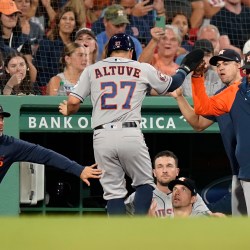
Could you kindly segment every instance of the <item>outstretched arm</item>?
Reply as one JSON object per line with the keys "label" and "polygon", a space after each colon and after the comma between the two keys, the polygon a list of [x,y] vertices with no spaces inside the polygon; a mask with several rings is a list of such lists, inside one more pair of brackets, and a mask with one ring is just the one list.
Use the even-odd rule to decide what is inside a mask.
{"label": "outstretched arm", "polygon": [[206,118],[200,115],[195,114],[194,110],[183,95],[182,88],[180,87],[174,91],[169,93],[169,95],[175,98],[177,102],[181,112],[184,117],[188,123],[192,126],[194,130],[199,131],[199,132],[202,131],[208,127],[213,124],[213,121]]}
{"label": "outstretched arm", "polygon": [[75,113],[79,110],[80,106],[80,101],[81,103],[80,99],[76,98],[75,96],[69,95],[67,102],[65,99],[62,103],[59,104],[59,112],[64,115],[67,116],[68,116]]}
{"label": "outstretched arm", "polygon": [[83,170],[80,176],[80,177],[82,180],[83,181],[89,186],[90,186],[90,181],[89,183],[88,178],[93,178],[97,179],[101,178],[102,170],[98,169],[94,169],[97,165],[98,164],[94,164],[90,166],[86,166]]}

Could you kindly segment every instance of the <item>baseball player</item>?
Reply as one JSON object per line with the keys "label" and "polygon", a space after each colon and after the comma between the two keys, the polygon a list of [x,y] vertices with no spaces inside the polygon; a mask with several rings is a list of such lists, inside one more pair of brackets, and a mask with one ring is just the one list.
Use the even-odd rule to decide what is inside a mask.
{"label": "baseball player", "polygon": [[151,85],[159,94],[164,95],[167,91],[171,91],[180,86],[188,73],[196,68],[204,55],[203,50],[197,50],[192,52],[184,58],[183,63],[176,74],[172,77],[165,75],[158,71],[152,66],[148,64],[135,61],[136,55],[131,37],[125,34],[116,34],[110,38],[107,48],[107,58],[92,65],[86,68],[80,77],[79,82],[75,89],[69,96],[67,101],[63,101],[59,106],[59,111],[64,115],[69,115],[78,111],[80,104],[86,97],[90,95],[93,107],[92,116],[92,127],[94,130],[93,139],[94,153],[96,161],[104,173],[100,181],[104,191],[104,199],[107,200],[107,212],[111,215],[121,215],[126,213],[124,199],[127,193],[124,177],[126,173],[132,180],[132,185],[135,189],[135,214],[146,214],[149,208],[151,203],[154,186],[151,163],[147,147],[140,129],[141,111],[142,102],[145,96],[148,86]]}
{"label": "baseball player", "polygon": [[102,172],[98,169],[93,169],[96,167],[96,163],[89,167],[84,167],[60,154],[53,151],[45,148],[41,146],[37,145],[3,134],[4,124],[4,118],[10,117],[12,115],[9,113],[4,111],[0,104],[0,183],[9,169],[12,163],[22,161],[32,162],[36,163],[49,165],[55,167],[64,171],[75,175],[79,177],[88,185],[90,185],[88,178],[99,178]]}
{"label": "baseball player", "polygon": [[[170,151],[166,150],[160,152],[155,155],[153,162],[153,174],[155,178],[156,182],[156,187],[153,193],[153,200],[149,210],[149,216],[156,217],[173,217],[172,195],[172,191],[168,187],[169,183],[177,178],[181,169],[178,166],[178,159],[176,155]],[[197,192],[197,197],[192,207],[192,215],[199,215],[203,214],[204,215],[211,214],[210,210],[209,210],[199,194]],[[133,215],[134,213],[134,192],[125,200],[126,209],[128,214]]]}
{"label": "baseball player", "polygon": [[[231,120],[229,129],[231,136],[234,140],[231,146],[229,153],[230,159],[236,157],[238,167],[235,171],[232,182],[233,186],[234,196],[239,197],[239,193],[241,195],[237,205],[241,211],[243,210],[247,211],[247,215],[250,216],[250,162],[249,158],[250,138],[249,130],[250,124],[250,118],[249,114],[250,102],[250,52],[245,56],[245,65],[241,68],[246,71],[246,76],[242,78],[241,82],[236,82],[226,88],[215,96],[209,97],[206,94],[204,90],[204,82],[203,73],[205,65],[201,64],[193,76],[192,74],[192,85],[195,113],[201,115],[210,115],[219,116],[228,113]],[[228,50],[225,49],[220,51],[218,55],[210,59],[210,64],[220,66],[222,65],[223,59],[227,59],[228,53]],[[227,63],[234,63],[228,60],[227,60]]]}

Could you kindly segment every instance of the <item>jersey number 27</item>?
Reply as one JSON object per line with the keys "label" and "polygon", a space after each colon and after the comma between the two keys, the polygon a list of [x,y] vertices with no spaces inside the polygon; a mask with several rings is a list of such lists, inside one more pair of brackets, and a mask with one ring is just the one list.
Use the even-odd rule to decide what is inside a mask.
{"label": "jersey number 27", "polygon": [[101,85],[101,90],[108,88],[111,90],[109,93],[106,93],[101,96],[101,109],[117,109],[117,104],[106,104],[107,100],[110,99],[111,99],[117,96],[118,91],[125,90],[125,88],[128,89],[127,96],[125,94],[121,96],[126,96],[126,100],[125,98],[124,103],[122,106],[122,109],[130,109],[131,107],[131,100],[135,89],[136,83],[136,82],[125,81],[121,81],[119,85],[112,81],[109,82],[102,82]]}

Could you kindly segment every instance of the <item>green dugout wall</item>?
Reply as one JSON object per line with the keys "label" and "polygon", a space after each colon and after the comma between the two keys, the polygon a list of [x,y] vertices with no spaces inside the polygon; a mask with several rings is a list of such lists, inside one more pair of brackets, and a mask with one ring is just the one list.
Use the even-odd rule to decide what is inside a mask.
{"label": "green dugout wall", "polygon": [[[66,98],[62,97],[36,96],[0,96],[0,103],[6,111],[11,112],[11,117],[5,120],[5,126],[4,133],[19,138],[20,133],[87,133],[92,133],[91,126],[91,104],[88,98],[82,106],[80,112],[70,117],[63,117],[58,111],[58,104]],[[158,134],[175,133],[195,133],[182,116],[174,99],[170,97],[146,97],[143,103],[142,112],[142,120],[141,127],[144,133]],[[20,211],[19,198],[19,164],[15,163],[10,169],[0,185],[0,215],[18,215]],[[205,133],[219,134],[217,125],[213,124]],[[43,146],[49,147],[49,143]]]}

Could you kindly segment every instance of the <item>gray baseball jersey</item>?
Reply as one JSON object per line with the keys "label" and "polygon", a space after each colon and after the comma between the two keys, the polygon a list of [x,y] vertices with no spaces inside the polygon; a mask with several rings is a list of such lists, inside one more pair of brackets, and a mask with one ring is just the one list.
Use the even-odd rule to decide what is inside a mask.
{"label": "gray baseball jersey", "polygon": [[[156,188],[153,193],[153,198],[157,203],[157,205],[155,213],[156,217],[173,217],[172,197],[172,193],[167,194],[162,192],[156,186]],[[192,212],[190,216],[196,216],[207,215],[208,211],[209,213],[210,211],[199,194],[197,194],[197,199],[193,206]],[[133,214],[134,212],[134,207],[133,203],[134,199],[134,194],[136,193],[132,193],[126,200],[125,202],[126,208],[128,214]]]}
{"label": "gray baseball jersey", "polygon": [[[90,95],[93,108],[92,113],[92,128],[94,128],[93,139],[94,155],[99,168],[103,169],[103,174],[100,180],[104,193],[104,199],[108,200],[119,199],[126,197],[127,191],[124,177],[126,173],[132,180],[132,185],[134,188],[145,185],[155,186],[152,174],[152,166],[147,146],[139,126],[139,122],[141,119],[141,106],[149,85],[155,89],[160,94],[165,94],[173,82],[179,80],[161,73],[149,64],[139,62],[128,59],[117,57],[109,57],[86,68],[81,75],[78,84],[71,94],[83,102],[86,97]],[[186,73],[180,71],[179,75],[184,80]]]}
{"label": "gray baseball jersey", "polygon": [[118,121],[141,121],[141,108],[142,102],[146,94],[147,89],[149,85],[153,88],[160,94],[165,94],[170,86],[172,81],[171,77],[161,73],[152,66],[146,63],[138,63],[140,62],[122,58],[110,57],[87,67],[83,72],[80,77],[79,83],[71,94],[83,101],[87,96],[91,94],[91,101],[93,106],[92,117],[92,128],[108,123]]}

